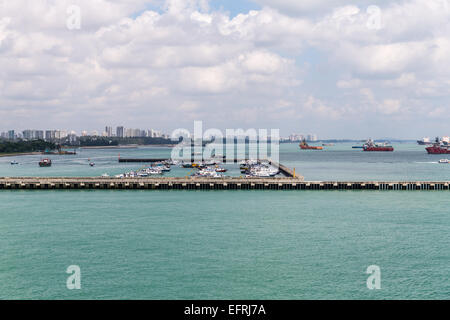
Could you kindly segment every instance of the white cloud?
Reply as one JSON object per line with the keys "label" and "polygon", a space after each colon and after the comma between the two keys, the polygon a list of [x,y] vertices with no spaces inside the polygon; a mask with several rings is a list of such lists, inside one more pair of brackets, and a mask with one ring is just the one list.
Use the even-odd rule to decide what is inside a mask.
{"label": "white cloud", "polygon": [[378,106],[378,110],[382,113],[388,115],[389,115],[400,112],[401,110],[401,103],[399,100],[391,99],[386,99]]}
{"label": "white cloud", "polygon": [[393,87],[401,88],[402,87],[407,87],[412,85],[417,81],[416,77],[414,73],[404,73],[395,79],[383,81],[386,86]]}
{"label": "white cloud", "polygon": [[359,79],[350,79],[346,80],[339,80],[336,85],[338,88],[345,89],[350,89],[359,87],[361,84],[361,80]]}
{"label": "white cloud", "polygon": [[[35,127],[43,123],[39,110],[45,109],[54,116],[49,120],[72,125],[77,122],[77,131],[86,126],[104,126],[103,122],[138,121],[134,126],[151,126],[155,123],[167,127],[182,125],[196,113],[215,123],[225,123],[226,116],[236,115],[233,121],[251,123],[255,126],[269,125],[295,129],[299,116],[307,119],[309,114],[326,122],[335,119],[346,122],[346,117],[366,109],[381,117],[407,113],[420,119],[430,117],[448,103],[450,92],[450,13],[439,0],[382,1],[350,3],[338,0],[327,1],[257,0],[264,8],[238,14],[232,18],[221,11],[211,10],[208,1],[194,0],[185,1],[175,0],[166,1],[159,12],[146,9],[148,4],[161,4],[161,1],[64,0],[0,1],[0,111],[14,110],[2,125],[7,127],[28,126]],[[66,29],[67,7],[72,4],[79,5],[82,12],[82,29],[73,31]],[[379,30],[369,28],[367,6],[373,4],[380,5],[383,25]],[[244,119],[239,114],[259,115]],[[88,120],[85,115],[88,111],[93,114]],[[278,112],[271,112],[274,105]]]}

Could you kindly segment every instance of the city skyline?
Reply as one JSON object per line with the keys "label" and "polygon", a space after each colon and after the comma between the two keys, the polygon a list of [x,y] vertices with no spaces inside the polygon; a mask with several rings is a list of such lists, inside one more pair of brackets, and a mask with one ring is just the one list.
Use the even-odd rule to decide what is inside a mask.
{"label": "city skyline", "polygon": [[[193,120],[202,120],[210,128],[279,128],[284,136],[297,132],[316,132],[324,138],[387,137],[409,139],[447,135],[446,122],[450,119],[449,93],[447,84],[450,80],[449,0],[369,1],[340,1],[248,0],[236,2],[213,0],[191,0],[73,1],[2,1],[0,16],[0,68],[5,71],[0,75],[0,116],[3,129],[44,127],[61,128],[70,127],[77,132],[103,129],[104,123],[131,123],[137,127],[161,127],[170,132],[177,128],[190,128]],[[79,8],[79,26],[76,18],[68,12],[69,4]]]}
{"label": "city skyline", "polygon": [[[18,130],[14,129],[6,130],[0,130],[0,139],[13,140],[18,139],[33,140],[37,139],[48,140],[60,140],[71,136],[78,137],[103,137],[126,138],[138,138],[142,137],[165,138],[170,138],[172,133],[167,131],[151,129],[129,128],[120,125],[115,127],[106,125],[104,131],[98,130],[82,130],[79,132],[74,130],[64,129],[32,129]],[[312,141],[337,140],[363,140],[368,138],[366,137],[348,137],[344,138],[328,137],[324,137],[320,136],[316,133],[298,132],[299,131],[280,136],[281,141],[295,141],[295,142],[303,140]],[[390,140],[396,140],[415,141],[420,138],[402,139],[398,139],[395,137],[383,137],[381,136],[374,139],[381,140],[385,139]],[[426,137],[421,137],[424,139],[434,139],[433,135]],[[436,137],[447,137],[447,135],[440,135]]]}
{"label": "city skyline", "polygon": [[169,135],[158,130],[150,129],[126,128],[123,126],[117,126],[114,131],[112,126],[106,126],[104,131],[93,130],[91,131],[83,130],[80,132],[73,130],[61,129],[63,130],[45,129],[33,129],[17,130],[13,129],[5,131],[0,131],[0,138],[11,140],[17,139],[34,140],[60,140],[71,136],[82,137],[90,136],[93,137],[107,137],[130,138],[146,137],[161,138],[159,137],[165,138],[169,137]]}

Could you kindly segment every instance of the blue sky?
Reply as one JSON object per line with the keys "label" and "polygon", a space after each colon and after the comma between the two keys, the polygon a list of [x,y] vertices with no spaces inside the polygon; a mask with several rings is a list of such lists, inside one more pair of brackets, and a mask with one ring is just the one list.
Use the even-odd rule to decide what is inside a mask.
{"label": "blue sky", "polygon": [[[222,129],[231,128],[279,128],[284,136],[292,133],[315,133],[324,138],[354,138],[381,137],[416,138],[448,135],[450,67],[450,4],[444,0],[360,1],[324,0],[254,0],[250,1],[200,0],[101,0],[94,2],[86,0],[12,1],[0,0],[0,67],[3,71],[0,75],[0,130],[33,128],[99,131],[106,126],[124,125],[129,128],[154,128],[168,132],[179,127],[192,127],[194,120],[203,120],[206,127]],[[70,29],[66,24],[76,18],[67,13],[68,6],[73,4],[80,7],[80,29]]]}
{"label": "blue sky", "polygon": [[259,10],[261,7],[261,5],[257,4],[252,1],[245,0],[239,1],[216,0],[212,0],[210,3],[211,8],[214,10],[225,10],[229,12],[232,17],[233,17],[241,13],[246,13],[250,11],[251,10]]}

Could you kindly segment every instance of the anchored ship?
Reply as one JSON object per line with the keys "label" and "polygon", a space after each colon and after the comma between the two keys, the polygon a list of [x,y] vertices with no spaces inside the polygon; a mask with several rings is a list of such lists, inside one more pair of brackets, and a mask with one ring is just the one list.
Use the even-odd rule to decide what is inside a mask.
{"label": "anchored ship", "polygon": [[303,140],[299,145],[302,150],[323,150],[323,147],[319,146],[309,146],[306,141],[307,140]]}
{"label": "anchored ship", "polygon": [[52,161],[50,159],[46,158],[47,159],[44,159],[39,162],[39,166],[42,167],[50,167],[52,165]]}
{"label": "anchored ship", "polygon": [[438,139],[440,138],[436,138],[435,142],[431,147],[427,147],[426,149],[429,155],[430,154],[450,154],[450,145],[447,143],[445,143],[441,144],[441,141]]}
{"label": "anchored ship", "polygon": [[430,140],[430,138],[424,138],[421,140],[417,140],[417,143],[420,145],[430,145],[433,143]]}
{"label": "anchored ship", "polygon": [[364,144],[363,149],[363,151],[376,152],[393,152],[394,150],[394,148],[386,143],[376,143],[370,139]]}

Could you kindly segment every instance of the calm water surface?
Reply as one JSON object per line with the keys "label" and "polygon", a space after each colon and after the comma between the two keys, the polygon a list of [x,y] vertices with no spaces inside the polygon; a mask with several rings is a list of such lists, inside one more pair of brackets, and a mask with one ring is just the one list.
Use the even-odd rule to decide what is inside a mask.
{"label": "calm water surface", "polygon": [[[450,288],[450,218],[448,193],[442,192],[327,192],[219,191],[203,192],[175,191],[171,192],[119,191],[0,191],[0,298],[67,299],[87,298],[112,299],[132,298],[144,299],[322,299],[449,298]],[[70,265],[80,265],[82,272],[82,291],[66,290],[66,268]],[[374,263],[382,269],[382,290],[371,291],[366,288],[366,268]]]}
{"label": "calm water surface", "polygon": [[[448,299],[450,295],[450,201],[447,192],[305,191],[90,191],[0,191],[0,298],[63,299],[375,299]],[[295,168],[310,180],[450,180],[450,166],[436,164],[438,158],[425,154],[423,147],[405,144],[396,146],[396,152],[372,154],[351,150],[351,145],[338,145],[323,152],[301,152],[296,145],[281,145],[281,162]],[[21,166],[10,166],[11,158],[0,158],[0,176],[97,176],[103,173],[115,174],[134,169],[136,165],[121,165],[117,163],[118,150],[82,150],[76,157],[54,157],[54,167],[39,169],[36,156],[20,157]],[[80,265],[82,274],[82,289],[77,291],[66,290],[66,268],[70,265]],[[365,270],[370,265],[380,265],[382,274],[382,290],[367,290]],[[170,148],[142,148],[130,150],[120,150],[121,156],[163,157],[170,154]],[[171,175],[186,175],[184,169],[174,169]],[[98,164],[93,168],[88,166],[88,158]]]}

